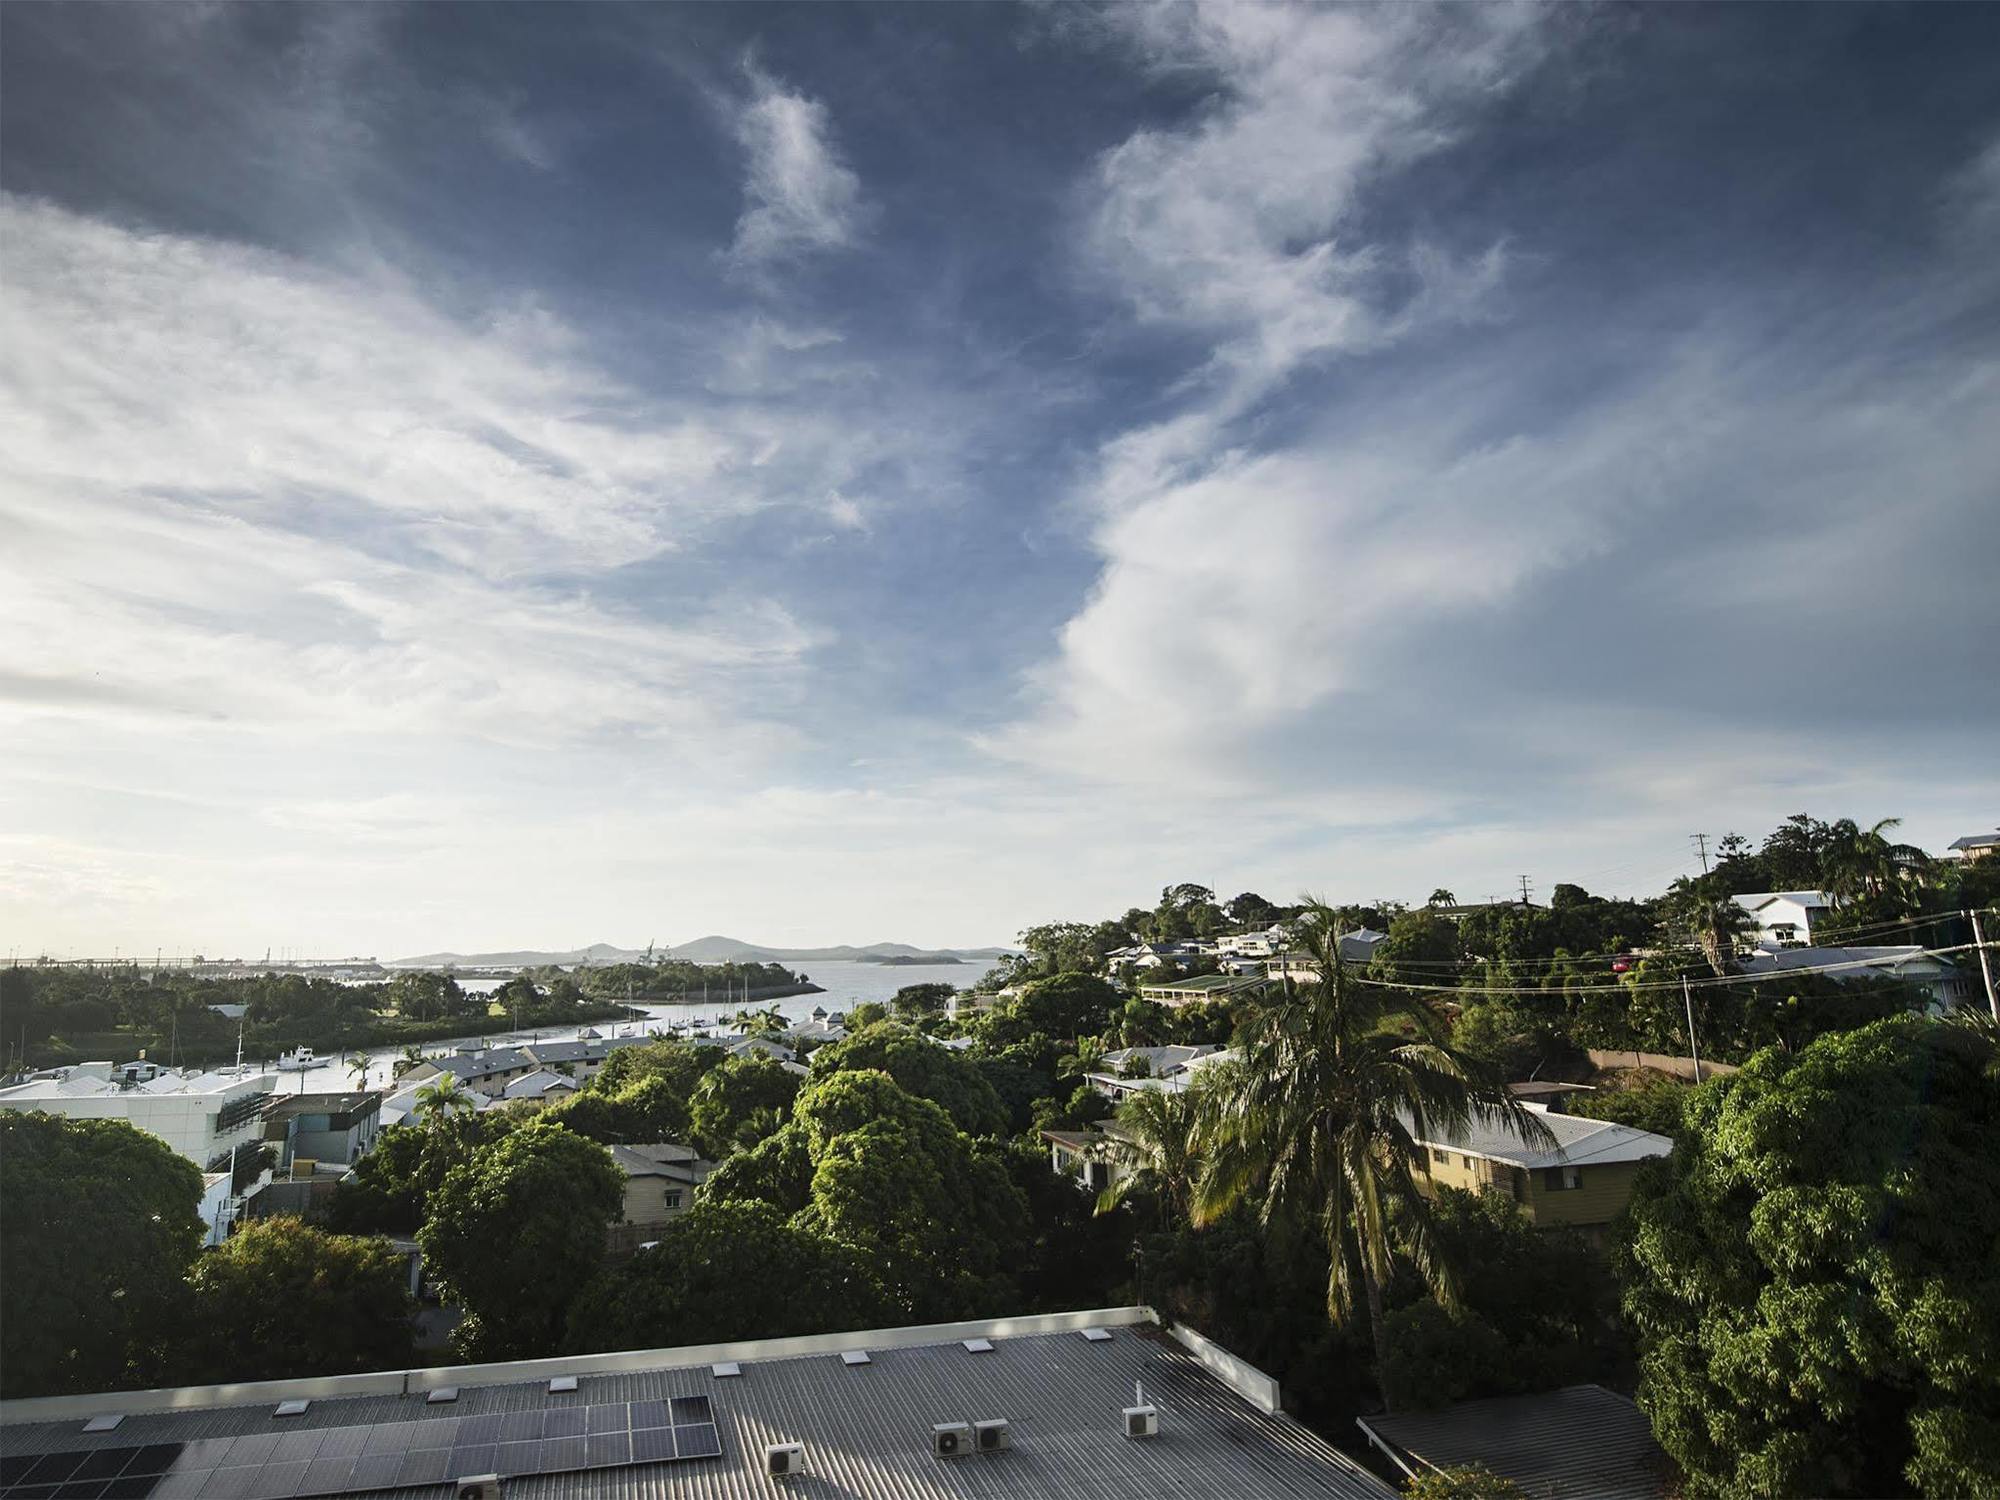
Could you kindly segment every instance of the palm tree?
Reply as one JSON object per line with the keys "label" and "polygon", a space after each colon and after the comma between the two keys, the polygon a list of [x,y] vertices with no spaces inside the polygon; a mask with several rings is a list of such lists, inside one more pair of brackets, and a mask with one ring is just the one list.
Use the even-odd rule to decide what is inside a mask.
{"label": "palm tree", "polygon": [[[1296,937],[1317,964],[1317,976],[1249,1020],[1241,1041],[1241,1060],[1219,1078],[1198,1142],[1206,1159],[1192,1200],[1195,1223],[1211,1223],[1256,1191],[1263,1221],[1283,1217],[1320,1234],[1329,1258],[1328,1313],[1339,1324],[1354,1318],[1360,1293],[1380,1364],[1384,1292],[1399,1248],[1446,1306],[1456,1302],[1455,1278],[1441,1256],[1414,1172],[1424,1159],[1417,1140],[1449,1139],[1474,1123],[1508,1129],[1529,1146],[1549,1150],[1555,1143],[1547,1127],[1513,1100],[1502,1083],[1448,1045],[1440,1018],[1409,992],[1369,985],[1352,976],[1339,955],[1339,920],[1323,901],[1309,898]],[[1391,1206],[1396,1206],[1399,1245],[1391,1247]],[[1391,1027],[1406,1022],[1416,1035],[1408,1040]]]}
{"label": "palm tree", "polygon": [[1077,1077],[1093,1072],[1102,1071],[1104,1057],[1107,1050],[1101,1037],[1079,1037],[1074,1051],[1060,1057],[1057,1064],[1057,1075],[1062,1078]]}
{"label": "palm tree", "polygon": [[1725,976],[1732,968],[1739,940],[1756,929],[1755,919],[1711,877],[1703,880],[1678,879],[1668,896],[1669,923],[1699,948],[1717,977]]}
{"label": "palm tree", "polygon": [[1828,892],[1840,901],[1879,895],[1898,882],[1923,876],[1930,863],[1927,853],[1915,845],[1890,842],[1884,831],[1900,826],[1901,820],[1889,817],[1864,830],[1849,818],[1836,821],[1829,829],[1828,846],[1823,857],[1822,878]]}
{"label": "palm tree", "polygon": [[442,1073],[419,1089],[415,1099],[415,1115],[426,1124],[448,1117],[457,1110],[473,1108],[473,1101],[456,1076],[449,1073]]}
{"label": "palm tree", "polygon": [[365,1053],[356,1055],[347,1062],[348,1071],[354,1076],[357,1088],[366,1089],[370,1065],[370,1060]]}
{"label": "palm tree", "polygon": [[412,1044],[407,1046],[393,1064],[393,1077],[399,1078],[406,1072],[422,1064],[426,1059],[420,1046]]}
{"label": "palm tree", "polygon": [[1108,1213],[1141,1189],[1156,1193],[1177,1223],[1192,1219],[1199,1161],[1197,1146],[1204,1094],[1196,1089],[1172,1090],[1162,1088],[1139,1090],[1120,1105],[1116,1113],[1117,1132],[1110,1137],[1110,1149],[1122,1156],[1123,1173],[1099,1195],[1096,1212]]}
{"label": "palm tree", "polygon": [[1426,905],[1431,907],[1446,906],[1454,906],[1458,903],[1454,893],[1448,889],[1440,887],[1433,890],[1427,900]]}

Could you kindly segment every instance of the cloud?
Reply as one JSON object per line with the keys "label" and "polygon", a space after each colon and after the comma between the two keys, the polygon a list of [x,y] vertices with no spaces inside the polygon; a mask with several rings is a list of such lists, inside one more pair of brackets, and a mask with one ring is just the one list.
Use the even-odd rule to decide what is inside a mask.
{"label": "cloud", "polygon": [[716,523],[786,501],[779,415],[751,404],[696,410],[641,396],[590,365],[573,330],[529,303],[468,324],[447,317],[402,281],[357,282],[225,243],[139,232],[10,197],[0,208],[9,264],[0,367],[0,415],[10,435],[0,466],[0,506],[11,540],[0,563],[0,628],[11,648],[0,696],[13,711],[321,732],[397,716],[409,729],[552,742],[608,731],[699,738],[762,697],[820,638],[777,604],[718,585],[677,600],[670,614],[600,601],[582,582],[702,541]]}
{"label": "cloud", "polygon": [[821,102],[787,89],[780,81],[752,67],[749,93],[735,112],[735,131],[747,157],[744,210],[737,223],[732,253],[738,263],[755,266],[794,259],[809,253],[845,249],[856,242],[865,214],[859,178],[842,160],[831,138],[827,109]]}

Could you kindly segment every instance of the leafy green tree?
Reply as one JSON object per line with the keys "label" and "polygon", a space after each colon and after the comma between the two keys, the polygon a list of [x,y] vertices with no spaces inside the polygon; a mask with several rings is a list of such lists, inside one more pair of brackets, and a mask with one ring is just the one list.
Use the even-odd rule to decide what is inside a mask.
{"label": "leafy green tree", "polygon": [[1231,899],[1223,909],[1229,921],[1238,927],[1252,929],[1267,928],[1282,918],[1282,910],[1256,893],[1244,892]]}
{"label": "leafy green tree", "polygon": [[[1195,1201],[1196,1222],[1211,1222],[1261,1188],[1263,1217],[1288,1216],[1317,1230],[1328,1258],[1327,1311],[1336,1324],[1350,1322],[1363,1306],[1381,1363],[1384,1299],[1398,1248],[1447,1307],[1456,1304],[1456,1281],[1442,1256],[1414,1176],[1424,1156],[1415,1139],[1482,1125],[1509,1127],[1531,1146],[1552,1143],[1547,1127],[1513,1101],[1503,1083],[1449,1045],[1433,1012],[1404,991],[1376,988],[1353,978],[1339,956],[1339,916],[1321,902],[1309,902],[1300,923],[1302,945],[1316,962],[1318,978],[1246,1024],[1239,1062],[1212,1071],[1216,1110],[1206,1131],[1208,1163]],[[1401,1208],[1396,1239],[1391,1234],[1391,1204]],[[1408,1041],[1386,1022],[1408,1027],[1417,1039]]]}
{"label": "leafy green tree", "polygon": [[156,1138],[120,1121],[81,1120],[0,1110],[0,1267],[4,1267],[6,1306],[0,1321],[0,1393],[9,1397],[109,1390],[154,1378],[162,1340],[184,1295],[183,1276],[205,1234],[196,1212],[203,1186],[198,1168]]}
{"label": "leafy green tree", "polygon": [[1033,960],[1037,972],[1048,976],[1071,971],[1086,971],[1097,966],[1104,950],[1098,947],[1096,930],[1088,924],[1072,922],[1056,922],[1028,928],[1019,934],[1021,944]]}
{"label": "leafy green tree", "polygon": [[890,1001],[890,1009],[897,1019],[909,1024],[942,1014],[955,991],[949,983],[934,982],[900,987]]}
{"label": "leafy green tree", "polygon": [[692,1129],[706,1155],[719,1159],[736,1150],[748,1148],[770,1135],[789,1119],[791,1107],[802,1079],[766,1053],[752,1052],[729,1058],[703,1076],[690,1101],[689,1114]]}
{"label": "leafy green tree", "polygon": [[796,1226],[768,1203],[703,1201],[661,1231],[659,1246],[594,1279],[569,1310],[567,1349],[588,1352],[784,1337],[890,1325],[898,1314],[864,1258],[852,1247]]}
{"label": "leafy green tree", "polygon": [[868,1001],[855,1005],[848,1011],[845,1025],[849,1031],[860,1030],[888,1019],[889,1015],[888,1008],[879,1002]]}
{"label": "leafy green tree", "polygon": [[804,1209],[810,1194],[814,1165],[804,1129],[795,1122],[785,1125],[750,1148],[725,1158],[697,1192],[698,1201],[729,1202],[763,1201],[789,1215]]}
{"label": "leafy green tree", "polygon": [[1464,953],[1456,924],[1428,908],[1417,908],[1397,914],[1391,921],[1385,938],[1378,944],[1370,960],[1369,972],[1375,979],[1424,986],[1456,984]]}
{"label": "leafy green tree", "polygon": [[188,1311],[173,1348],[180,1381],[192,1384],[301,1378],[400,1367],[409,1363],[411,1299],[406,1259],[382,1239],[327,1233],[290,1216],[250,1221],[222,1245],[199,1259],[190,1274]]}
{"label": "leafy green tree", "polygon": [[554,1125],[537,1122],[514,1131],[451,1170],[429,1200],[426,1222],[418,1235],[429,1268],[447,1295],[467,1312],[453,1336],[454,1344],[466,1358],[491,1360],[530,1357],[557,1349],[571,1298],[602,1264],[608,1226],[622,1215],[624,1178],[601,1145]]}
{"label": "leafy green tree", "polygon": [[375,1233],[413,1234],[422,1223],[430,1196],[453,1168],[468,1160],[478,1147],[497,1141],[520,1122],[498,1110],[475,1113],[468,1111],[442,1113],[422,1123],[405,1122],[385,1128],[377,1135],[375,1147],[356,1164],[352,1174],[335,1189],[329,1208],[328,1228],[344,1234]]}
{"label": "leafy green tree", "polygon": [[697,1046],[682,1041],[667,1040],[617,1048],[611,1052],[589,1086],[598,1091],[616,1096],[647,1076],[662,1078],[682,1101],[688,1098],[702,1075],[720,1062],[725,1053],[715,1046]]}
{"label": "leafy green tree", "polygon": [[1683,1109],[1690,1091],[1689,1086],[1663,1074],[1655,1073],[1629,1087],[1572,1095],[1567,1108],[1569,1113],[1579,1116],[1610,1121],[1678,1140],[1683,1132]]}
{"label": "leafy green tree", "polygon": [[1403,1493],[1407,1500],[1530,1500],[1528,1492],[1515,1482],[1479,1464],[1472,1464],[1427,1471],[1412,1479],[1405,1487]]}
{"label": "leafy green tree", "polygon": [[1642,1171],[1617,1267],[1642,1356],[1639,1398],[1663,1446],[1684,1468],[1689,1496],[2000,1494],[2000,1155],[1992,1148],[2000,1123],[1992,1040],[1971,1029],[1904,1017],[1818,1040],[1794,1056],[1770,1050],[1688,1096],[1685,1131],[1674,1156]]}
{"label": "leafy green tree", "polygon": [[407,971],[396,976],[386,987],[385,999],[405,1020],[428,1021],[486,1014],[486,1003],[480,997],[467,995],[450,975],[430,971]]}
{"label": "leafy green tree", "polygon": [[816,1081],[842,1071],[873,1070],[888,1073],[904,1091],[941,1104],[960,1128],[971,1134],[1000,1134],[1008,1128],[1008,1111],[973,1059],[941,1046],[925,1036],[894,1023],[884,1022],[869,1026],[813,1053],[812,1075]]}
{"label": "leafy green tree", "polygon": [[1617,1290],[1601,1255],[1575,1231],[1534,1228],[1509,1198],[1444,1189],[1432,1207],[1432,1229],[1442,1258],[1458,1270],[1459,1306],[1448,1311],[1432,1297],[1421,1276],[1401,1268],[1390,1296],[1397,1305],[1386,1318],[1384,1384],[1397,1407],[1435,1405],[1464,1398],[1534,1391],[1593,1381],[1617,1381],[1630,1364],[1630,1349],[1616,1333]]}

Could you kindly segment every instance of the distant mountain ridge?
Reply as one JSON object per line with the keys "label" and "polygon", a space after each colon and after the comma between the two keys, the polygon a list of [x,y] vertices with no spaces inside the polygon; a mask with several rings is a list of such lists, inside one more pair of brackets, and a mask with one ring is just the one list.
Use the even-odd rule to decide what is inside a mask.
{"label": "distant mountain ridge", "polygon": [[[995,947],[964,949],[924,949],[901,943],[876,943],[863,946],[843,945],[821,948],[771,948],[719,935],[709,935],[681,944],[655,949],[654,958],[674,958],[700,963],[830,961],[863,962],[885,958],[959,960],[995,959],[1008,950]],[[385,961],[384,967],[395,969],[455,967],[488,968],[633,962],[645,959],[645,950],[623,948],[603,942],[567,951],[517,951],[478,953],[439,952]]]}

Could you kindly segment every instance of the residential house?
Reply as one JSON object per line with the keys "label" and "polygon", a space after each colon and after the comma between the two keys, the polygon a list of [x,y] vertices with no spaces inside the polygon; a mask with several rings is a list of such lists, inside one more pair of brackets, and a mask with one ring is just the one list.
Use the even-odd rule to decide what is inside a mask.
{"label": "residential house", "polygon": [[[1197,1081],[1203,1069],[1238,1055],[1234,1050],[1210,1045],[1125,1048],[1105,1053],[1101,1069],[1085,1074],[1085,1081],[1116,1103],[1139,1092],[1156,1090],[1183,1091]],[[1142,1057],[1146,1071],[1127,1076],[1126,1068]]]}
{"label": "residential house", "polygon": [[1267,982],[1261,974],[1245,975],[1218,973],[1162,983],[1141,984],[1138,992],[1141,999],[1175,1008],[1191,1004],[1207,1003],[1255,993],[1265,987]]}
{"label": "residential house", "polygon": [[551,1103],[576,1092],[578,1085],[567,1075],[544,1068],[511,1080],[506,1084],[501,1096],[504,1100],[529,1099]]}
{"label": "residential house", "polygon": [[1554,1113],[1541,1104],[1524,1102],[1522,1107],[1549,1128],[1556,1141],[1551,1148],[1527,1145],[1512,1128],[1472,1122],[1462,1131],[1435,1130],[1431,1135],[1417,1135],[1410,1117],[1404,1119],[1425,1157],[1417,1184],[1426,1194],[1444,1186],[1479,1193],[1500,1192],[1520,1204],[1528,1221],[1540,1227],[1568,1226],[1601,1231],[1628,1205],[1634,1178],[1642,1162],[1671,1154],[1673,1142],[1668,1138],[1612,1122]]}
{"label": "residential house", "polygon": [[1274,925],[1266,929],[1219,937],[1215,942],[1215,950],[1218,957],[1236,957],[1263,959],[1285,950],[1289,941],[1289,932],[1283,925]]}
{"label": "residential house", "polygon": [[[508,1082],[532,1072],[544,1065],[524,1050],[513,1048],[491,1048],[481,1044],[467,1043],[448,1054],[431,1057],[404,1072],[398,1081],[403,1086],[424,1084],[443,1074],[454,1076],[467,1091],[491,1098],[501,1098]],[[550,1048],[557,1044],[541,1044]]]}
{"label": "residential house", "polygon": [[1823,922],[1833,909],[1834,900],[1827,892],[1813,890],[1735,894],[1731,899],[1755,920],[1758,930],[1757,946],[1790,947],[1811,945],[1814,940],[1813,926]]}
{"label": "residential house", "polygon": [[690,1208],[694,1190],[715,1168],[715,1163],[703,1159],[693,1148],[675,1143],[613,1145],[607,1148],[625,1178],[622,1220],[609,1228],[609,1245],[613,1255],[629,1255]]}
{"label": "residential house", "polygon": [[1135,1154],[1129,1133],[1114,1119],[1090,1124],[1079,1129],[1044,1129],[1040,1137],[1050,1145],[1052,1170],[1058,1174],[1076,1177],[1090,1191],[1100,1193],[1116,1185],[1129,1173]]}
{"label": "residential house", "polygon": [[[1300,952],[1282,952],[1272,956],[1265,964],[1266,977],[1275,981],[1291,981],[1295,983],[1313,983],[1319,979],[1319,966],[1311,954]],[[1339,937],[1339,951],[1343,962],[1350,967],[1365,967],[1387,934],[1367,928],[1362,928]]]}
{"label": "residential house", "polygon": [[2000,851],[2000,832],[1971,835],[1954,840],[1947,848],[1961,860],[1968,862],[1995,856],[1996,851]]}
{"label": "residential house", "polygon": [[[0,1405],[10,1472],[122,1474],[112,1490],[181,1495],[361,1494],[403,1488],[406,1495],[499,1494],[518,1500],[588,1495],[597,1500],[699,1495],[714,1500],[767,1500],[778,1495],[1058,1497],[1223,1496],[1244,1500],[1396,1500],[1390,1487],[1287,1413],[1278,1382],[1230,1352],[1146,1307],[1121,1307],[672,1349],[658,1348],[267,1383],[15,1400]],[[478,1441],[472,1427],[581,1433],[587,1413],[590,1440],[548,1436],[515,1452]],[[482,1490],[467,1477],[497,1469],[507,1476]],[[784,1296],[784,1287],[744,1286],[742,1296]]]}
{"label": "residential house", "polygon": [[[381,1107],[381,1123],[384,1127],[404,1123],[413,1118],[418,1111],[420,1094],[440,1076],[433,1073],[415,1083],[410,1083],[408,1074],[398,1082],[396,1088],[383,1096]],[[502,1102],[499,1096],[467,1090],[463,1092],[464,1106],[481,1113],[496,1107]]]}
{"label": "residential house", "polygon": [[1781,947],[1765,949],[1738,959],[1738,968],[1747,975],[1769,979],[1796,970],[1821,971],[1832,981],[1888,977],[1908,983],[1924,995],[1931,1014],[1943,1015],[1960,1006],[1980,1003],[1980,986],[1973,976],[1943,956],[1933,955],[1919,945],[1854,945],[1821,947]]}
{"label": "residential house", "polygon": [[273,1099],[265,1115],[265,1138],[277,1147],[279,1172],[290,1175],[296,1161],[335,1163],[348,1167],[361,1159],[373,1146],[381,1123],[382,1095],[374,1092],[353,1091],[281,1095]]}

